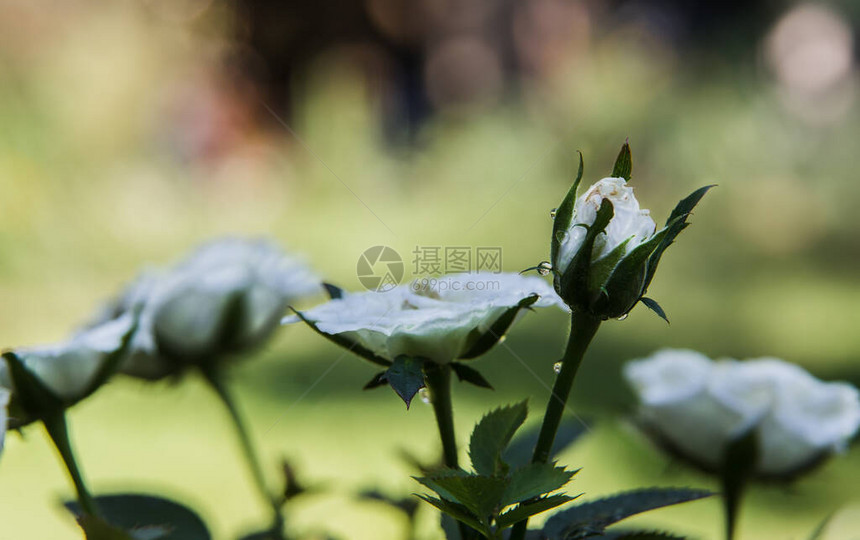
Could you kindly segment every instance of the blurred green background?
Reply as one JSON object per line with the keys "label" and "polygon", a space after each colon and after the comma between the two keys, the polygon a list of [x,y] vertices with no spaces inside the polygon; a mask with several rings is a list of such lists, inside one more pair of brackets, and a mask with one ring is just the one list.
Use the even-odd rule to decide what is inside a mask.
{"label": "blurred green background", "polygon": [[[208,0],[55,3],[0,0],[0,346],[11,347],[60,340],[146,265],[164,265],[200,241],[223,235],[267,235],[304,256],[327,280],[357,290],[356,261],[368,246],[391,245],[410,265],[415,246],[499,246],[505,271],[518,271],[548,258],[550,211],[561,199],[575,174],[576,150],[584,152],[587,183],[608,175],[619,145],[630,137],[637,197],[660,223],[679,199],[704,184],[718,184],[697,209],[691,227],[669,252],[650,291],[673,321],[669,326],[640,306],[624,322],[609,322],[599,334],[573,391],[574,409],[595,421],[590,433],[562,458],[570,467],[583,467],[568,490],[588,498],[643,485],[690,485],[717,488],[713,480],[668,462],[624,421],[633,403],[619,376],[622,363],[665,346],[696,348],[714,357],[776,356],[800,364],[819,377],[860,382],[860,226],[857,142],[860,138],[855,37],[860,13],[854,3],[731,2],[715,3],[534,0],[523,2],[340,1],[321,6]],[[431,460],[438,451],[431,409],[418,402],[408,413],[390,390],[360,391],[374,369],[300,327],[283,328],[263,352],[234,368],[235,386],[274,482],[280,458],[288,457],[306,481],[323,485],[325,492],[299,501],[288,519],[299,532],[326,531],[347,539],[400,539],[407,523],[396,512],[351,497],[366,486],[401,495],[420,490],[396,455],[400,447]],[[149,384],[119,377],[71,412],[71,424],[80,460],[94,492],[141,490],[172,496],[199,510],[218,540],[234,538],[266,520],[221,406],[200,382],[191,376],[177,384]],[[806,538],[825,515],[839,510],[826,539],[860,539],[860,453],[854,451],[789,487],[767,486],[752,490],[740,524],[741,538]],[[545,310],[525,317],[505,343],[475,364],[496,387],[494,392],[455,386],[455,415],[461,443],[484,410],[528,397],[537,422],[565,339],[566,315]],[[77,527],[58,502],[72,493],[61,465],[38,426],[9,437],[0,461],[0,538],[77,538]],[[652,513],[638,522],[705,539],[720,538],[722,522],[717,500]],[[420,520],[422,539],[442,538],[435,512],[425,508]]]}

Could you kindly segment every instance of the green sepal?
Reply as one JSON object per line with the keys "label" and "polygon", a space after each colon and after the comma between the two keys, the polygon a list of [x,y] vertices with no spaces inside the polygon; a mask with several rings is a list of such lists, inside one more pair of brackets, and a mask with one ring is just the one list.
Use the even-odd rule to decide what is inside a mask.
{"label": "green sepal", "polygon": [[510,482],[501,500],[502,507],[552,493],[567,484],[578,471],[570,471],[562,467],[556,467],[548,463],[531,463],[514,471],[510,478]]}
{"label": "green sepal", "polygon": [[622,146],[614,165],[611,176],[617,178],[622,178],[629,182],[632,174],[632,156],[629,143],[625,142]]}
{"label": "green sepal", "polygon": [[573,497],[559,494],[541,498],[535,501],[518,505],[518,506],[500,515],[496,521],[497,528],[506,528],[518,522],[571,501],[579,496]]}
{"label": "green sepal", "polygon": [[670,323],[665,312],[658,302],[650,298],[643,296],[640,300],[644,305],[650,309],[660,317],[668,324]]}
{"label": "green sepal", "polygon": [[740,507],[740,502],[747,483],[754,474],[759,458],[759,447],[758,426],[756,423],[733,439],[726,448],[722,456],[719,474],[722,490],[722,495],[725,511],[727,539],[731,540],[734,536],[734,532]]}
{"label": "green sepal", "polygon": [[405,403],[407,410],[416,393],[425,386],[423,367],[425,362],[421,359],[404,355],[399,355],[385,373],[386,380],[391,387]]}
{"label": "green sepal", "polygon": [[578,151],[579,157],[579,163],[577,175],[571,187],[561,203],[556,210],[556,214],[554,219],[551,240],[551,256],[550,260],[555,264],[558,251],[560,245],[561,239],[572,223],[574,208],[577,196],[577,192],[584,172],[584,165],[582,153]]}
{"label": "green sepal", "polygon": [[492,385],[486,380],[480,372],[464,364],[456,362],[452,362],[450,365],[452,369],[457,376],[459,381],[463,382],[467,382],[482,388],[493,389]]}
{"label": "green sepal", "polygon": [[469,447],[469,453],[473,468],[479,474],[490,476],[500,474],[507,474],[508,466],[501,458],[501,454],[510,442],[518,428],[522,425],[526,418],[528,410],[527,402],[524,401],[516,404],[495,409],[484,416],[475,427],[471,435]]}
{"label": "green sepal", "polygon": [[663,507],[696,500],[713,495],[711,491],[688,488],[658,488],[654,487],[624,492],[595,501],[575,506],[552,516],[546,523],[543,529],[544,536],[549,540],[563,540],[601,534],[606,527],[637,514]]}
{"label": "green sepal", "polygon": [[602,201],[594,222],[591,226],[587,226],[587,233],[578,251],[562,275],[556,274],[557,283],[556,290],[564,301],[573,308],[588,308],[590,294],[588,288],[594,243],[598,235],[604,232],[614,215],[614,209],[610,200],[605,198]]}
{"label": "green sepal", "polygon": [[633,237],[625,240],[606,255],[598,260],[592,263],[589,274],[589,283],[588,288],[592,291],[598,291],[605,286],[612,273],[619,263],[625,256],[627,252],[627,245]]}
{"label": "green sepal", "polygon": [[650,256],[665,237],[669,230],[667,226],[659,231],[647,241],[635,247],[619,262],[606,282],[603,290],[596,294],[592,301],[592,313],[603,318],[619,317],[629,312],[642,296],[648,261]]}
{"label": "green sepal", "polygon": [[482,331],[476,328],[466,340],[470,344],[466,349],[466,353],[459,356],[460,359],[471,359],[483,355],[493,347],[505,334],[515,319],[518,312],[522,309],[529,307],[539,300],[539,295],[533,294],[523,299],[515,306],[509,308],[499,317],[495,320],[488,330]]}
{"label": "green sepal", "polygon": [[128,354],[131,348],[131,343],[133,338],[139,327],[139,311],[137,309],[131,326],[123,336],[119,347],[114,351],[109,353],[92,379],[88,387],[80,397],[75,401],[79,401],[89,396],[93,393],[109,379],[117,370],[120,364]]}
{"label": "green sepal", "polygon": [[381,366],[387,367],[391,365],[391,361],[380,356],[357,342],[345,337],[341,334],[331,334],[321,331],[313,321],[305,317],[303,313],[291,307],[290,309],[294,312],[299,319],[304,322],[320,335],[364,359]]}
{"label": "green sepal", "polygon": [[334,300],[341,299],[344,295],[344,291],[339,287],[330,283],[324,282],[323,281],[322,285],[330,299]]}
{"label": "green sepal", "polygon": [[687,219],[692,211],[698,203],[711,188],[715,187],[715,185],[709,185],[700,188],[687,197],[681,200],[673,210],[666,222],[666,226],[669,230],[661,243],[649,258],[644,285],[642,290],[643,294],[646,292],[656,271],[658,264],[663,253],[673,242],[676,237],[688,226]]}
{"label": "green sepal", "polygon": [[10,410],[9,429],[18,428],[35,420],[53,417],[63,412],[68,405],[27,368],[23,361],[13,351],[6,351],[2,356],[7,363],[14,390],[9,408]]}

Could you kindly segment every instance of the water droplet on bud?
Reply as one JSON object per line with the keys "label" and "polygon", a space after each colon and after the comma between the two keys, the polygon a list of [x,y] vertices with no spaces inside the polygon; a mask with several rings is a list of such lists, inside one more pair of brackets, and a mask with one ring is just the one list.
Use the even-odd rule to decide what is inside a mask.
{"label": "water droplet on bud", "polygon": [[545,276],[549,274],[552,270],[552,264],[548,261],[542,261],[537,267],[537,271],[540,275]]}
{"label": "water droplet on bud", "polygon": [[617,318],[618,321],[622,321],[624,320],[628,317],[629,313],[625,313],[625,314]]}
{"label": "water droplet on bud", "polygon": [[557,374],[559,374],[562,368],[562,364],[563,365],[561,361],[557,362],[553,365],[553,371]]}
{"label": "water droplet on bud", "polygon": [[557,214],[557,208],[553,208],[550,212],[550,215],[551,219],[555,219]]}
{"label": "water droplet on bud", "polygon": [[421,388],[419,391],[419,396],[422,402],[426,404],[430,404],[432,402],[431,397],[429,390],[425,387],[426,388]]}

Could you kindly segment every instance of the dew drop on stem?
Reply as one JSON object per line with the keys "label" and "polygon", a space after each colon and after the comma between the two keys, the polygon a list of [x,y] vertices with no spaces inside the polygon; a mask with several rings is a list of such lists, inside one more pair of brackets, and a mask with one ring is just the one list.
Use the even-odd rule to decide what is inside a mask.
{"label": "dew drop on stem", "polygon": [[545,276],[549,274],[552,270],[552,264],[548,261],[542,261],[537,267],[537,271],[540,275]]}
{"label": "dew drop on stem", "polygon": [[562,368],[563,363],[560,361],[558,362],[556,362],[553,366],[553,371],[557,374],[559,374]]}
{"label": "dew drop on stem", "polygon": [[555,219],[557,214],[557,208],[553,208],[550,212],[550,215],[551,219]]}

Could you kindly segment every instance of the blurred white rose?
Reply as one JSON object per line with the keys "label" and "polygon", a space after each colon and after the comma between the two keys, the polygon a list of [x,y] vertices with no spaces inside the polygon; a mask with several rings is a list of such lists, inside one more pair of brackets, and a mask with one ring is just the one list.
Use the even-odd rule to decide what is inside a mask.
{"label": "blurred white rose", "polygon": [[860,396],[856,388],[846,383],[820,381],[798,366],[773,358],[765,358],[740,361],[725,359],[714,362],[694,350],[660,350],[651,357],[627,363],[623,374],[639,398],[641,418],[648,430],[680,455],[709,470],[718,470],[727,447],[736,437],[753,428],[758,438],[758,459],[755,469],[756,475],[772,477],[789,477],[816,463],[832,453],[843,450],[860,425]]}
{"label": "blurred white rose", "polygon": [[[133,327],[134,319],[132,314],[126,314],[122,316],[80,332],[67,341],[59,344],[18,348],[11,351],[25,367],[49,390],[67,406],[74,404],[96,389],[99,376],[110,375],[103,370],[110,369],[106,365],[112,354],[117,353],[123,344],[123,340]],[[15,384],[8,363],[7,357],[0,365],[0,388],[10,390],[14,413],[9,424],[17,426],[32,422],[35,411],[19,410],[15,405]]]}
{"label": "blurred white rose", "polygon": [[[478,356],[493,346],[505,332],[521,309],[531,306],[565,306],[549,284],[537,277],[514,274],[479,273],[470,275],[460,274],[440,277],[425,287],[419,282],[398,286],[385,292],[345,293],[341,299],[335,299],[292,317],[285,318],[283,323],[295,323],[302,319],[324,335],[377,363],[389,363],[400,355],[427,359],[440,364]],[[361,351],[369,352],[377,358],[370,358]]]}
{"label": "blurred white rose", "polygon": [[605,229],[605,235],[599,235],[595,241],[591,261],[598,261],[626,241],[625,253],[629,253],[632,249],[650,238],[656,232],[656,225],[648,210],[641,209],[632,189],[623,178],[606,177],[593,185],[575,201],[571,222],[561,241],[553,266],[560,273],[564,273],[581,247],[586,235],[586,227],[594,224],[599,209],[604,199],[608,199],[612,203],[614,215]]}
{"label": "blurred white rose", "polygon": [[107,316],[111,316],[137,307],[141,309],[140,327],[132,344],[132,353],[121,370],[128,374],[150,379],[157,379],[182,370],[187,364],[202,363],[218,359],[226,353],[240,352],[261,344],[277,326],[288,305],[305,297],[320,294],[323,290],[321,280],[301,259],[287,255],[268,240],[247,240],[230,238],[216,241],[203,245],[174,267],[165,271],[148,271],[129,287]]}

